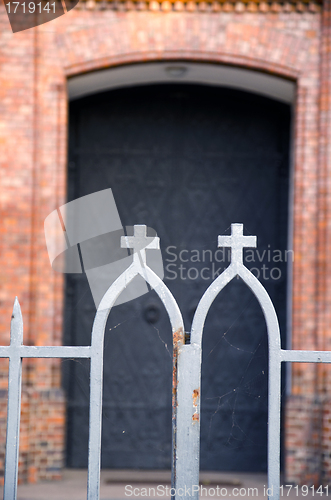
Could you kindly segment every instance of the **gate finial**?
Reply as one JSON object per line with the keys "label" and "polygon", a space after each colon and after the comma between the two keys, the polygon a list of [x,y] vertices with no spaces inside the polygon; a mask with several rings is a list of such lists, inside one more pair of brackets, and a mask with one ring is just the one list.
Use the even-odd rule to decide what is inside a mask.
{"label": "gate finial", "polygon": [[251,247],[255,248],[257,245],[257,240],[256,236],[243,236],[243,224],[239,223],[231,223],[231,236],[227,236],[221,235],[218,236],[218,247],[231,247],[231,263],[243,263],[243,247]]}
{"label": "gate finial", "polygon": [[159,237],[147,237],[146,230],[146,225],[134,225],[134,236],[121,236],[121,248],[132,248],[134,251],[134,255],[133,260],[134,264],[140,264],[143,268],[146,264],[146,249],[159,249]]}

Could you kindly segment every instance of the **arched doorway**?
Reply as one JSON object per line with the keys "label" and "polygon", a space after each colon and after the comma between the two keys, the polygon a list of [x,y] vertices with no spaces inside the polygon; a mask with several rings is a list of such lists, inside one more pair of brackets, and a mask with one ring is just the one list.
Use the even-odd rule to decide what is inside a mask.
{"label": "arched doorway", "polygon": [[[232,222],[242,222],[248,234],[258,234],[259,253],[250,254],[247,265],[255,268],[275,303],[283,333],[286,327],[286,256],[288,208],[290,106],[267,98],[236,90],[198,85],[168,84],[136,87],[111,91],[76,100],[70,106],[68,197],[71,200],[108,187],[112,189],[123,225],[144,224],[155,229],[160,237],[165,269],[165,280],[180,306],[188,331],[198,301],[211,281],[227,264],[227,256],[216,251],[217,234],[224,234]],[[152,291],[138,299],[116,307],[110,316],[105,351],[104,409],[102,463],[104,467],[170,468],[171,450],[171,338],[166,314]],[[266,465],[267,346],[261,312],[241,283],[233,283],[219,305],[211,309],[205,329],[202,397],[201,468],[219,470],[264,470]],[[64,379],[68,400],[68,466],[81,467],[87,464],[88,404],[88,369],[83,363],[67,363]],[[65,342],[69,344],[89,344],[95,309],[85,276],[71,275],[67,277],[66,296]],[[232,394],[240,386],[242,394],[231,403]],[[257,432],[261,437],[256,447]]]}

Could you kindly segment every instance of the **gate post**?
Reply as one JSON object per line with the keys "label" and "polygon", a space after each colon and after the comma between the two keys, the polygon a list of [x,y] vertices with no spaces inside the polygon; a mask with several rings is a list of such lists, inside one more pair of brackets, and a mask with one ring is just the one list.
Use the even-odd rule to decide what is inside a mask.
{"label": "gate post", "polygon": [[19,348],[23,343],[23,321],[20,307],[17,298],[15,298],[11,322],[11,333],[9,351],[9,366],[8,389],[7,423],[6,440],[4,490],[4,500],[9,500],[16,499],[17,493],[18,466],[19,456],[19,440],[21,407],[21,394],[22,372],[22,359],[20,356]]}

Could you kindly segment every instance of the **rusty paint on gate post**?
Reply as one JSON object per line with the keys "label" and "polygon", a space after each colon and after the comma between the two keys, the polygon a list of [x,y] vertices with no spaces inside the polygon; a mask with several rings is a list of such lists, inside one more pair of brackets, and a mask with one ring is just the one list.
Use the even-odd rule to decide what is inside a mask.
{"label": "rusty paint on gate post", "polygon": [[178,386],[178,367],[179,349],[184,345],[185,341],[184,333],[184,329],[185,328],[181,327],[173,332],[173,360],[172,383],[172,477],[171,484],[172,488],[176,488],[177,477],[176,474],[176,467],[177,445],[177,420],[176,420],[178,404],[177,388]]}
{"label": "rusty paint on gate post", "polygon": [[200,388],[196,389],[195,388],[192,395],[193,403],[193,408],[195,409],[195,413],[193,414],[192,419],[193,423],[198,422],[199,422],[199,411],[198,411],[200,399]]}
{"label": "rusty paint on gate post", "polygon": [[177,389],[178,381],[177,377],[178,361],[179,348],[184,344],[184,332],[183,328],[179,328],[178,330],[173,333],[173,362],[172,393],[173,408],[175,409],[177,405]]}

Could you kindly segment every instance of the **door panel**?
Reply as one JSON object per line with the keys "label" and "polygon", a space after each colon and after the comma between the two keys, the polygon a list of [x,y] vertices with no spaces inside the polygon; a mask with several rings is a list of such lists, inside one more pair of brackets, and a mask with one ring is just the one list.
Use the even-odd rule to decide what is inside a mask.
{"label": "door panel", "polygon": [[[288,106],[251,94],[227,89],[189,85],[157,85],[108,92],[75,101],[70,106],[70,134],[68,188],[69,201],[111,186],[123,225],[145,224],[158,232],[165,269],[165,282],[179,303],[188,332],[199,299],[211,282],[228,264],[227,252],[217,251],[217,234],[229,234],[231,222],[243,222],[245,234],[258,235],[258,254],[245,249],[246,265],[254,269],[269,292],[279,315],[284,342],[286,318],[286,270],[285,253],[287,236],[288,162],[290,112]],[[257,301],[241,281],[236,278],[222,293],[212,306],[207,318],[203,345],[201,440],[201,468],[216,470],[248,470],[261,471],[266,469],[267,391],[268,370],[266,328]],[[171,468],[171,383],[172,357],[170,325],[166,313],[154,291],[114,308],[107,323],[105,340],[104,397],[102,459],[102,467]],[[68,466],[85,467],[87,463],[88,390],[89,364],[68,361],[64,365],[64,383],[68,398]],[[66,293],[65,344],[89,344],[95,308],[85,275],[67,275]]]}

